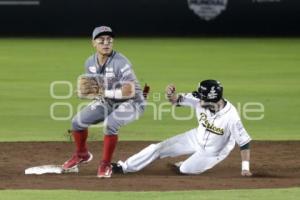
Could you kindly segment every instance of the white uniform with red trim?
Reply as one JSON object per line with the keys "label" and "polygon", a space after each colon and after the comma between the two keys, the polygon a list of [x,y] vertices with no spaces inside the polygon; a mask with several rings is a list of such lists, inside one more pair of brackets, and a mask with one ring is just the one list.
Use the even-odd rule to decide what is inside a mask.
{"label": "white uniform with red trim", "polygon": [[182,96],[178,104],[182,106],[191,106],[195,108],[199,126],[184,133],[173,137],[157,144],[152,144],[147,147],[138,153],[128,158],[125,162],[121,161],[117,162],[122,166],[124,173],[131,172],[135,172],[140,170],[158,158],[172,157],[190,154],[192,155],[180,165],[180,172],[187,174],[199,174],[213,167],[226,158],[233,149],[236,142],[240,147],[250,142],[251,138],[243,126],[237,111],[235,107],[227,100],[225,107],[216,113],[211,112],[211,111],[200,106],[199,100],[191,95],[193,94],[187,94]]}

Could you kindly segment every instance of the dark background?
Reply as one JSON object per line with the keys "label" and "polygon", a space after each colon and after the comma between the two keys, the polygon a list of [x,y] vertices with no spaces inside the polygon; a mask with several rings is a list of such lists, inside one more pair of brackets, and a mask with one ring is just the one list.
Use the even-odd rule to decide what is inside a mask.
{"label": "dark background", "polygon": [[117,35],[126,36],[300,36],[300,0],[280,0],[261,2],[258,0],[228,0],[226,10],[214,19],[209,21],[204,20],[197,16],[193,11],[188,8],[187,0],[40,0],[39,6],[22,6],[18,5],[12,6],[4,5],[0,5],[0,36],[90,36],[92,29],[96,26],[104,24],[112,26]]}

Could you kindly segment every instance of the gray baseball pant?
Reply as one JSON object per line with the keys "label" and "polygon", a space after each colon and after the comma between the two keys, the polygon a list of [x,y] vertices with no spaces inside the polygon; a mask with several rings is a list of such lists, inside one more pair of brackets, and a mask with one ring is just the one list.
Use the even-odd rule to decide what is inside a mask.
{"label": "gray baseball pant", "polygon": [[95,100],[79,112],[76,115],[72,120],[72,130],[80,131],[86,129],[91,125],[96,124],[102,122],[106,122],[106,126],[105,134],[111,135],[112,134],[117,134],[120,127],[125,125],[133,121],[138,119],[143,113],[145,108],[144,102],[136,102],[132,100],[128,100],[124,102],[114,103],[116,102],[108,102],[106,101],[102,102],[98,100]]}

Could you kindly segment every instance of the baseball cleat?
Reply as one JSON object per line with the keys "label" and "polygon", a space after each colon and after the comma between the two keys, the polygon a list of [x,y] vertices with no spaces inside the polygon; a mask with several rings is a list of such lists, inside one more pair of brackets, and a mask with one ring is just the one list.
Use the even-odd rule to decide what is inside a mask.
{"label": "baseball cleat", "polygon": [[110,163],[105,162],[101,162],[100,166],[98,168],[97,177],[100,178],[111,178],[112,171],[112,167]]}
{"label": "baseball cleat", "polygon": [[72,158],[68,160],[62,165],[62,169],[67,171],[68,170],[75,168],[77,168],[79,164],[84,164],[89,162],[93,159],[93,155],[89,152],[88,152],[85,154],[81,155],[77,153],[76,153],[71,157]]}
{"label": "baseball cleat", "polygon": [[124,174],[124,173],[123,169],[121,165],[117,163],[111,163],[112,168],[112,172],[115,174]]}

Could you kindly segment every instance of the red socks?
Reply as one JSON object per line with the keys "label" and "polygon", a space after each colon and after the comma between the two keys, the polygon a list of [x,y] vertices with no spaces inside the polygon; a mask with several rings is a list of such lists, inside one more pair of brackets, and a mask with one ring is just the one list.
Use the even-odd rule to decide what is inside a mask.
{"label": "red socks", "polygon": [[87,152],[87,145],[86,143],[88,135],[88,130],[84,130],[80,131],[72,131],[73,136],[76,146],[76,153],[79,154],[86,154]]}
{"label": "red socks", "polygon": [[[118,141],[118,135],[105,135],[104,138],[103,143],[103,147],[102,162],[109,163],[111,162],[112,156],[115,149],[116,145]],[[72,133],[76,146],[76,153],[80,155],[81,154],[86,154],[88,150],[87,149],[87,143],[86,143],[88,135],[88,130],[85,130],[81,131],[72,131]]]}
{"label": "red socks", "polygon": [[105,135],[104,138],[103,143],[103,147],[102,162],[106,163],[110,163],[111,161],[114,150],[118,141],[118,135]]}

